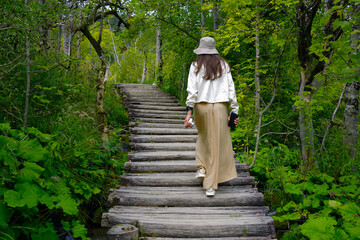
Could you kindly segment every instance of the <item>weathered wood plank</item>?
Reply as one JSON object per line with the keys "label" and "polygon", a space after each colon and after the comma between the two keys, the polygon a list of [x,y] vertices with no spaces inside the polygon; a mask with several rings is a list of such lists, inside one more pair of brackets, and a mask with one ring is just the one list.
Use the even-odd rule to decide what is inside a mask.
{"label": "weathered wood plank", "polygon": [[[202,179],[198,179],[194,177],[195,174],[191,172],[185,172],[181,173],[144,173],[140,174],[134,173],[126,173],[120,176],[119,180],[120,184],[124,185],[143,186],[198,186],[202,183]],[[254,176],[249,176],[249,172],[238,172],[238,177],[234,179],[227,182],[222,183],[218,184],[221,186],[228,185],[232,186],[235,185],[249,185],[254,184]]]}
{"label": "weathered wood plank", "polygon": [[128,109],[129,113],[139,113],[137,114],[144,113],[149,113],[163,115],[181,115],[186,114],[186,112],[183,108],[183,110],[173,111],[162,110],[144,109]]}
{"label": "weathered wood plank", "polygon": [[150,151],[195,151],[196,145],[196,143],[131,143],[130,146],[132,149],[136,149],[137,151],[141,150]]}
{"label": "weathered wood plank", "polygon": [[146,151],[136,151],[132,152],[128,152],[128,159],[132,161],[147,161],[166,160],[195,160],[195,151],[158,151],[154,152],[150,151],[144,152]]}
{"label": "weathered wood plank", "polygon": [[185,113],[181,114],[173,114],[175,115],[169,114],[162,114],[144,113],[139,113],[129,112],[129,117],[132,118],[152,118],[159,119],[157,118],[164,119],[175,119],[182,120],[182,123],[187,115]]}
{"label": "weathered wood plank", "polygon": [[191,215],[181,215],[177,214],[172,216],[150,216],[144,215],[140,217],[135,215],[119,214],[105,214],[104,217],[108,219],[109,225],[119,223],[136,225],[146,233],[153,234],[160,237],[164,236],[169,237],[209,237],[207,236],[218,237],[245,236],[267,236],[273,233],[273,221],[271,217],[263,216],[249,217],[251,216],[223,216],[219,215],[205,216],[197,215],[196,213]]}
{"label": "weathered wood plank", "polygon": [[130,128],[130,130],[132,134],[145,135],[153,135],[151,134],[158,135],[196,135],[198,134],[197,129],[187,128],[178,128],[180,129],[172,128],[148,128],[132,127],[134,128]]}
{"label": "weathered wood plank", "polygon": [[[171,160],[167,161],[161,161],[139,162],[126,162],[125,165],[125,169],[134,173],[155,172],[195,172],[196,170],[196,162],[193,160]],[[242,172],[247,171],[249,170],[247,165],[245,164],[240,164],[236,159],[235,161],[235,165],[238,172]]]}
{"label": "weathered wood plank", "polygon": [[225,188],[225,187],[219,187],[216,194],[213,198],[206,197],[205,190],[200,187],[191,191],[157,191],[159,187],[153,187],[146,191],[146,188],[142,191],[137,192],[121,190],[121,189],[113,191],[109,195],[108,201],[111,206],[117,205],[130,206],[145,206],[160,207],[164,206],[171,207],[213,207],[228,206],[226,207],[235,206],[263,206],[263,194],[255,191],[244,191],[239,191],[237,188],[233,189]]}
{"label": "weathered wood plank", "polygon": [[142,117],[138,117],[134,119],[135,122],[139,122],[152,123],[163,123],[180,124],[184,125],[184,119],[170,119],[162,118],[164,119],[158,118],[154,118]]}
{"label": "weathered wood plank", "polygon": [[[184,126],[183,121],[180,123],[149,123],[135,122],[131,122],[129,123],[129,127],[149,128],[171,128],[184,129]],[[196,129],[195,127],[194,129]]]}
{"label": "weathered wood plank", "polygon": [[166,106],[148,105],[132,104],[128,104],[127,106],[129,110],[137,109],[141,109],[146,110],[144,109],[159,110],[165,110],[170,112],[175,111],[185,111],[186,109],[185,107],[181,106]]}
{"label": "weathered wood plank", "polygon": [[113,206],[109,211],[109,213],[124,214],[132,214],[140,216],[145,215],[166,215],[164,216],[177,214],[186,215],[205,215],[207,216],[215,214],[221,216],[252,216],[256,215],[261,216],[266,216],[270,208],[266,206],[249,206],[217,207],[160,207],[156,208],[152,207],[134,206]]}
{"label": "weathered wood plank", "polygon": [[175,142],[185,142],[192,143],[196,142],[197,138],[197,136],[195,135],[182,135],[174,136],[168,135],[170,136],[164,135],[130,135],[129,140],[136,143],[156,143]]}

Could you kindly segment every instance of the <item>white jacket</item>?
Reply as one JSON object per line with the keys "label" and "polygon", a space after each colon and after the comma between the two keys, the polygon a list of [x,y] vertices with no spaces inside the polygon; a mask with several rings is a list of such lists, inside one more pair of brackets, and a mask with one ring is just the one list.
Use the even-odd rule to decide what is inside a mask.
{"label": "white jacket", "polygon": [[238,110],[239,106],[237,101],[234,84],[230,70],[228,64],[222,64],[223,69],[223,73],[221,77],[214,80],[207,80],[203,78],[204,74],[204,68],[203,65],[197,76],[195,73],[196,69],[196,63],[192,63],[190,69],[188,79],[188,83],[187,88],[188,96],[186,101],[186,105],[192,108],[194,107],[195,103],[203,102],[212,103],[225,102],[229,102],[230,106],[231,112],[238,114]]}

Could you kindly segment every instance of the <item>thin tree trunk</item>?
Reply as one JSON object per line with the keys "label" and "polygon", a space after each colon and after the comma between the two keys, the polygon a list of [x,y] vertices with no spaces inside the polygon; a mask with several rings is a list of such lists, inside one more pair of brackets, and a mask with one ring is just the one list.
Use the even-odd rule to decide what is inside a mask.
{"label": "thin tree trunk", "polygon": [[[206,15],[204,10],[201,10],[201,19],[202,33],[202,37],[206,28]],[[204,0],[201,0],[201,6],[202,8],[204,4]]]}
{"label": "thin tree trunk", "polygon": [[346,83],[343,88],[337,105],[333,113],[331,120],[328,125],[323,138],[322,143],[321,150],[324,150],[325,148],[325,143],[326,137],[334,123],[335,116],[339,108],[342,101],[346,86]]}
{"label": "thin tree trunk", "polygon": [[58,30],[58,37],[57,48],[57,52],[60,53],[61,51],[61,43],[62,29],[62,25],[59,25]]}
{"label": "thin tree trunk", "polygon": [[[29,37],[30,36],[26,35],[26,80],[27,84],[26,89],[25,102],[24,121],[24,127],[27,127],[28,121],[29,104],[30,94],[30,86],[31,82],[30,75],[30,44]],[[27,0],[25,0],[25,7],[27,4]]]}
{"label": "thin tree trunk", "polygon": [[141,83],[143,83],[145,81],[147,74],[147,55],[145,50],[144,53],[144,65],[143,70]]}
{"label": "thin tree trunk", "polygon": [[214,0],[213,15],[213,32],[216,32],[218,28],[218,0]]}
{"label": "thin tree trunk", "polygon": [[102,140],[104,145],[109,142],[108,132],[109,132],[107,124],[106,113],[104,106],[104,100],[106,84],[108,80],[109,72],[110,68],[102,49],[98,41],[96,41],[87,28],[80,29],[83,34],[87,37],[91,44],[93,46],[101,61],[101,65],[98,76],[96,80],[96,86],[97,90],[96,97],[97,115],[98,127],[100,134]]}
{"label": "thin tree trunk", "polygon": [[113,46],[114,56],[117,63],[120,68],[121,66],[120,61],[118,55],[115,42],[114,39],[113,34],[110,28],[111,28],[110,26],[110,22],[108,21],[110,32],[111,37]]}
{"label": "thin tree trunk", "polygon": [[259,71],[260,53],[260,39],[258,26],[256,26],[255,46],[256,50],[255,67],[255,74],[254,78],[255,84],[255,110],[256,114],[259,114],[260,110],[260,84],[259,75],[260,75]]}
{"label": "thin tree trunk", "polygon": [[99,34],[98,43],[101,44],[102,39],[103,27],[104,11],[104,1],[102,0],[102,16],[100,20],[100,30]]}
{"label": "thin tree trunk", "polygon": [[161,28],[160,24],[159,24],[156,30],[156,79],[158,80],[159,84],[160,87],[162,84],[163,79],[162,78],[162,68],[163,64],[162,53],[162,43],[161,32]]}
{"label": "thin tree trunk", "polygon": [[354,81],[351,83],[347,83],[345,88],[346,102],[344,114],[344,146],[348,146],[349,153],[352,158],[355,158],[356,154],[357,136],[357,121],[359,113],[359,91],[360,85],[358,81]]}

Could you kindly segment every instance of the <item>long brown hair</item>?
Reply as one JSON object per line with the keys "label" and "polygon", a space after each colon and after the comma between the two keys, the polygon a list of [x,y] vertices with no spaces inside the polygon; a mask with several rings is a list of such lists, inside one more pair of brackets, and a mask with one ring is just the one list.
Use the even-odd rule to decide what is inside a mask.
{"label": "long brown hair", "polygon": [[226,60],[217,54],[202,54],[197,57],[197,59],[193,62],[198,64],[197,65],[195,72],[196,76],[200,71],[202,66],[204,65],[205,73],[203,77],[204,79],[209,80],[214,80],[221,77],[223,73],[222,63],[223,64],[225,64],[229,66],[229,65]]}

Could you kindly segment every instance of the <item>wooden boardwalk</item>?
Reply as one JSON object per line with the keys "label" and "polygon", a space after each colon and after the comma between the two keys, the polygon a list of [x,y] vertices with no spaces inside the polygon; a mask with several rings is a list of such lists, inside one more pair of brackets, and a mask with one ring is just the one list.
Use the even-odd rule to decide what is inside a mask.
{"label": "wooden boardwalk", "polygon": [[151,85],[127,84],[117,84],[118,88],[122,91],[124,102],[128,110],[131,121],[130,126],[131,133],[130,140],[133,151],[129,153],[125,168],[131,172],[120,176],[120,188],[112,190],[109,196],[109,201],[112,206],[108,213],[103,214],[102,225],[107,228],[119,224],[131,224],[139,228],[143,235],[151,236],[145,239],[240,239],[258,240],[275,238],[275,231],[272,217],[266,216],[269,207],[263,205],[263,195],[254,187],[254,178],[250,176],[248,167],[235,160],[238,173],[238,178],[220,185],[214,197],[206,197],[202,184],[202,180],[195,178],[195,147],[197,136],[197,129],[184,129],[183,122],[186,115],[185,107],[180,106],[174,97]]}

